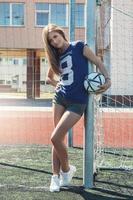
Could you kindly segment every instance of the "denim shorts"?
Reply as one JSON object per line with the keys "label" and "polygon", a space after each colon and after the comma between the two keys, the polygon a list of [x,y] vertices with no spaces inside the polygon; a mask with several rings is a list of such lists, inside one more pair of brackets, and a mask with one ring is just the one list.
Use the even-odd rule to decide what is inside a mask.
{"label": "denim shorts", "polygon": [[85,104],[74,103],[70,101],[65,99],[61,94],[57,93],[56,93],[54,97],[53,102],[54,104],[58,104],[62,106],[68,111],[69,111],[79,114],[81,116],[82,116],[85,110],[87,105]]}

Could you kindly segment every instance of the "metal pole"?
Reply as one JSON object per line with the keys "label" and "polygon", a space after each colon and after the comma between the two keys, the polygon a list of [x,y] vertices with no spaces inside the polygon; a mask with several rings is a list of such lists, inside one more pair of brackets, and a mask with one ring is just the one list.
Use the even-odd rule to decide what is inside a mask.
{"label": "metal pole", "polygon": [[75,39],[75,0],[70,0],[69,3],[69,26],[70,24],[69,31],[69,35],[70,41],[74,41]]}
{"label": "metal pole", "polygon": [[[75,0],[70,0],[69,3],[69,35],[70,41],[74,41],[75,39]],[[71,128],[68,132],[68,146],[71,147],[73,146],[73,132]]]}
{"label": "metal pole", "polygon": [[[84,162],[83,181],[85,188],[92,188],[93,186],[93,159],[94,149],[93,145],[94,141],[93,142],[94,134],[94,104],[93,95],[91,94],[88,99],[88,105],[86,110],[85,119],[85,137],[84,146],[85,144],[84,151]],[[86,5],[86,40],[89,47],[94,53],[95,51],[95,32],[96,34],[95,25],[95,20],[96,4],[96,0],[87,0]],[[89,73],[95,70],[93,66],[89,61],[88,66]]]}

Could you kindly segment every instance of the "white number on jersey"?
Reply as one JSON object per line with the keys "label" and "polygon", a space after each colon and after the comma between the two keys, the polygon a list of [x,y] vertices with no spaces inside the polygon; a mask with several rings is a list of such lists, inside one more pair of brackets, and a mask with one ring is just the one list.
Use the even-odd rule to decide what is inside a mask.
{"label": "white number on jersey", "polygon": [[63,85],[71,85],[73,82],[73,78],[74,80],[73,73],[74,75],[72,68],[72,59],[71,55],[66,56],[63,60],[62,58],[60,65],[61,63],[61,72],[62,70],[61,83]]}

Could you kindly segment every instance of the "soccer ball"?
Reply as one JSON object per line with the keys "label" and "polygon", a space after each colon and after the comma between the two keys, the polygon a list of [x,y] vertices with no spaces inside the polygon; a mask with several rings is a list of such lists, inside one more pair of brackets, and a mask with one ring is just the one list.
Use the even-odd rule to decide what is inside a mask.
{"label": "soccer ball", "polygon": [[91,93],[95,93],[98,89],[99,91],[99,86],[104,84],[105,82],[105,78],[103,74],[97,72],[93,72],[89,74],[85,77],[84,84],[84,86],[87,91],[87,92]]}

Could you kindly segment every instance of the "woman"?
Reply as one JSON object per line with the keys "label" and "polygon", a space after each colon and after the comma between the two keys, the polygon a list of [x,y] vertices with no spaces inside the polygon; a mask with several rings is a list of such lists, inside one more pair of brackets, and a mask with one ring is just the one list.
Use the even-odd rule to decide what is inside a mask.
{"label": "woman", "polygon": [[[88,60],[96,65],[99,70],[105,77],[106,81],[104,85],[102,85],[98,91],[99,94],[105,91],[111,86],[111,82],[108,73],[100,59],[90,50],[88,46],[81,41],[69,42],[68,41],[63,30],[59,26],[52,24],[48,24],[43,30],[42,36],[46,51],[49,64],[49,67],[46,80],[48,84],[54,85],[55,89],[55,95],[53,101],[54,126],[55,126],[51,137],[51,141],[53,145],[52,152],[52,168],[53,174],[51,179],[50,190],[51,192],[60,191],[60,187],[69,185],[76,170],[76,167],[69,164],[67,151],[66,147],[64,143],[64,139],[68,130],[74,126],[80,119],[84,112],[86,108],[88,99],[88,95],[84,88],[83,82],[85,77],[88,73]],[[59,75],[60,79],[59,81],[56,80],[55,75]]]}

